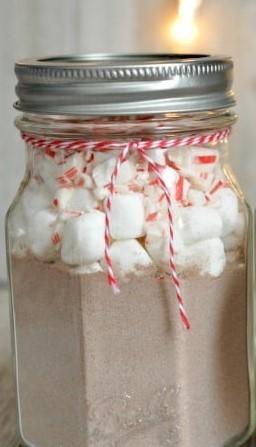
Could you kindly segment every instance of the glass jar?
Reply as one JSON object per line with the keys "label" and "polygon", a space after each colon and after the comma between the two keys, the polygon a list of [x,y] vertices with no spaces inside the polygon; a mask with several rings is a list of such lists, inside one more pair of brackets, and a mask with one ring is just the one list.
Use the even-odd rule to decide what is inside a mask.
{"label": "glass jar", "polygon": [[232,63],[228,58],[183,55],[127,56],[104,56],[100,55],[22,61],[16,65],[19,101],[15,106],[24,113],[16,120],[27,150],[27,167],[24,179],[7,216],[7,246],[11,296],[19,429],[19,442],[25,447],[143,447],[234,446],[245,445],[253,432],[255,423],[255,364],[252,351],[254,337],[252,216],[229,165],[226,145],[235,116],[231,109],[235,102],[231,91]]}

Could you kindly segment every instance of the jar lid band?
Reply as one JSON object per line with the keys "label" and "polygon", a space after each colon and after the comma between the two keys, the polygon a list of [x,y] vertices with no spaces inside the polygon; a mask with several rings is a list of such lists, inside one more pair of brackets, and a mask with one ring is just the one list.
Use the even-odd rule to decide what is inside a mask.
{"label": "jar lid band", "polygon": [[191,112],[224,109],[234,106],[235,101],[232,89],[233,75],[233,63],[231,57],[211,56],[199,54],[134,54],[127,55],[115,54],[95,54],[83,55],[58,56],[50,58],[20,60],[16,63],[15,70],[18,80],[16,91],[19,100],[14,104],[16,109],[30,113],[61,115],[96,116],[134,115],[176,112]]}

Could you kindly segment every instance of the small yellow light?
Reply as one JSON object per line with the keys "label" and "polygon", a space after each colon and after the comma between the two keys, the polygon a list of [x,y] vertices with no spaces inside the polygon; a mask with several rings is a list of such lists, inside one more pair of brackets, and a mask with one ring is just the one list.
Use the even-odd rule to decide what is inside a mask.
{"label": "small yellow light", "polygon": [[193,43],[195,40],[198,34],[198,30],[194,22],[177,19],[174,23],[171,28],[171,37],[176,41],[182,44],[182,43],[186,44]]}

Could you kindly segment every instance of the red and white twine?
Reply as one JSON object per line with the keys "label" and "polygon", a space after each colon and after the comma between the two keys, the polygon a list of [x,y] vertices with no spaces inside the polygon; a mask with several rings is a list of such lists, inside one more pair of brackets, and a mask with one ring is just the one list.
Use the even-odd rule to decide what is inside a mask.
{"label": "red and white twine", "polygon": [[119,292],[118,281],[113,269],[110,253],[111,239],[110,227],[112,203],[116,184],[122,164],[126,161],[130,154],[135,152],[140,153],[141,157],[149,166],[151,170],[155,175],[159,185],[163,191],[167,204],[169,224],[169,265],[171,278],[175,289],[181,319],[186,329],[190,328],[189,320],[184,305],[184,300],[182,295],[174,257],[175,253],[174,248],[174,220],[172,206],[172,198],[161,172],[157,163],[153,161],[147,153],[148,150],[155,149],[179,148],[187,146],[194,146],[210,144],[215,144],[219,142],[225,142],[230,135],[231,129],[226,128],[221,130],[204,134],[184,136],[179,136],[175,138],[150,139],[136,140],[125,142],[120,142],[113,140],[86,140],[82,139],[68,140],[41,138],[26,133],[22,133],[22,137],[25,142],[35,148],[41,149],[54,154],[59,150],[74,151],[100,151],[118,149],[120,152],[117,158],[116,164],[113,170],[109,186],[109,193],[106,200],[105,211],[105,260],[107,268],[107,272],[108,282],[111,286],[114,292]]}

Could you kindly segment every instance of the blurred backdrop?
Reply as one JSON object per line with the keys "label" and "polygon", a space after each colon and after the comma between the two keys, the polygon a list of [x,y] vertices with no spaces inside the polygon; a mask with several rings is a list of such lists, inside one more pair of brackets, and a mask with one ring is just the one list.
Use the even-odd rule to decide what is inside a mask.
{"label": "blurred backdrop", "polygon": [[13,70],[15,60],[19,58],[75,52],[140,52],[200,52],[232,55],[235,62],[235,86],[238,102],[237,109],[239,120],[232,137],[231,153],[233,166],[250,202],[254,204],[256,200],[256,182],[255,178],[256,154],[254,147],[256,139],[256,0],[75,0],[0,0],[1,9],[0,20],[0,58],[1,62],[0,79],[0,149],[1,153],[0,238],[1,255],[0,260],[0,281],[5,282],[6,272],[4,256],[4,215],[16,191],[24,171],[24,150],[17,131],[12,125],[16,112],[11,108],[15,98],[14,88],[16,81]]}

